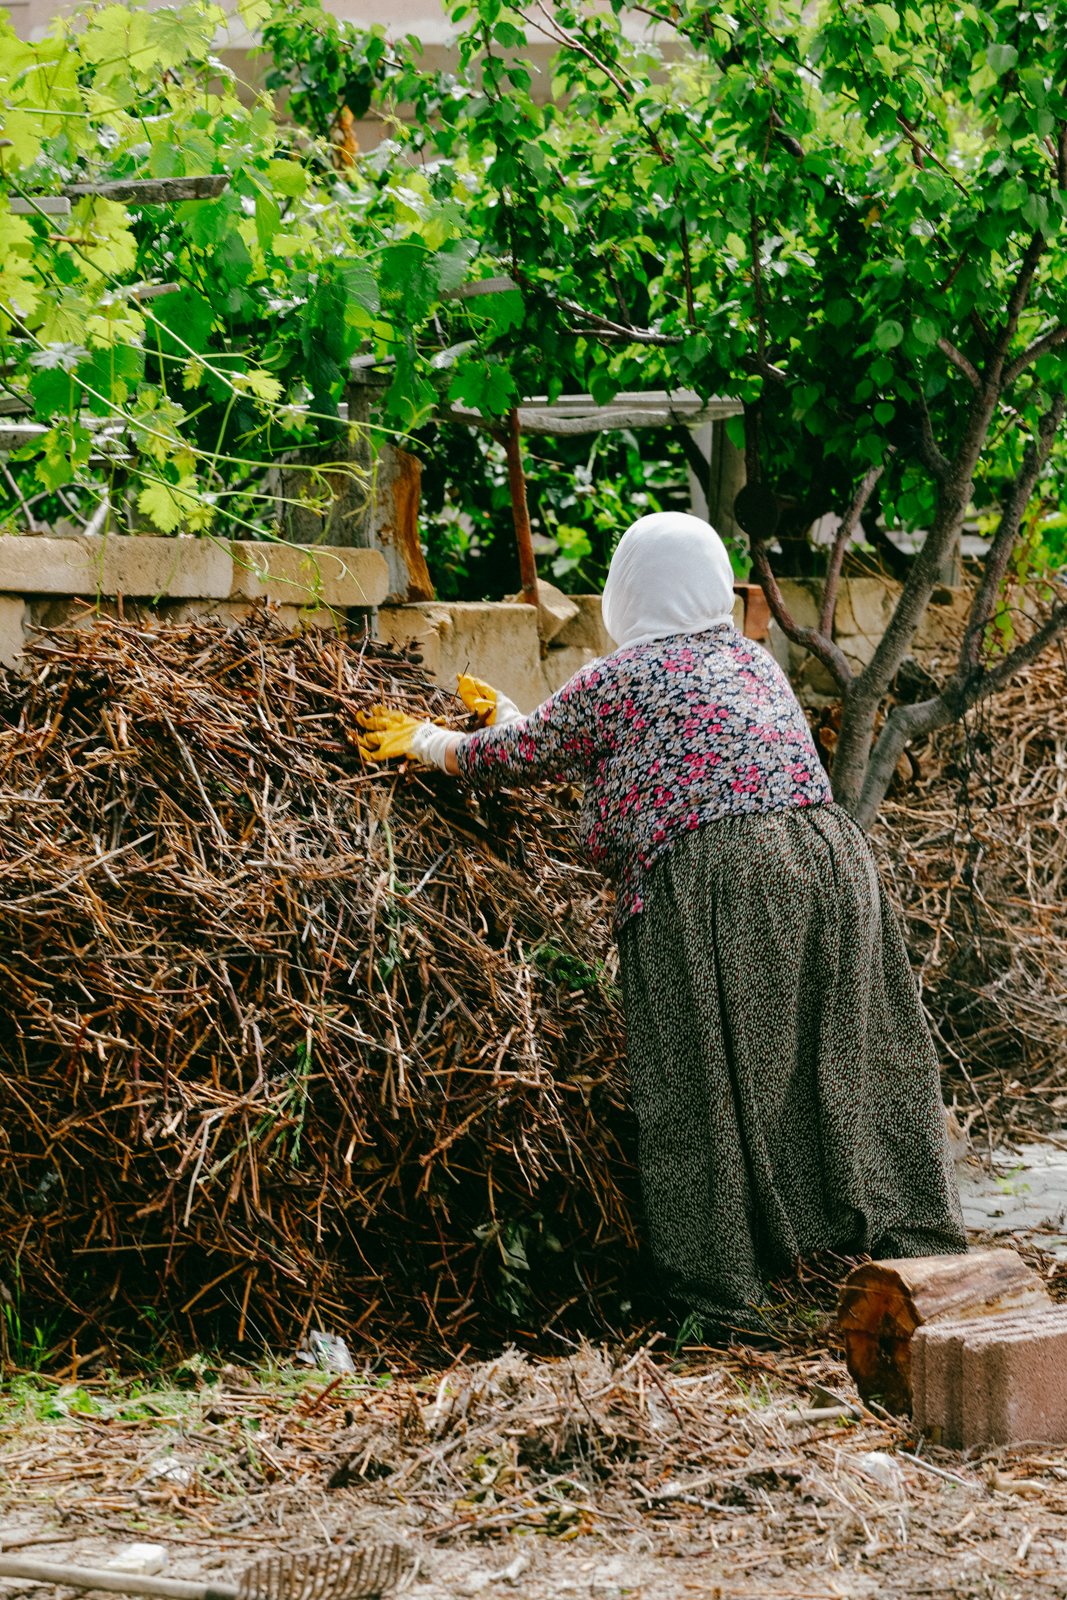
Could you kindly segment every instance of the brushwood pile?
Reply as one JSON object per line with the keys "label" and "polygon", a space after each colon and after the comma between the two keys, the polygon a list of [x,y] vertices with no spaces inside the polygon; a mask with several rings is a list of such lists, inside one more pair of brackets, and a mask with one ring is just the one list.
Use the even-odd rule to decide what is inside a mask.
{"label": "brushwood pile", "polygon": [[609,936],[610,893],[573,847],[574,792],[546,787],[477,799],[457,781],[426,769],[366,766],[356,745],[356,713],[380,701],[465,728],[463,705],[428,682],[411,655],[359,637],[281,631],[267,619],[231,630],[211,622],[161,629],[108,620],[35,636],[24,673],[0,685],[0,1273],[5,1343],[35,1326],[39,1345],[110,1359],[127,1347],[175,1352],[248,1345],[288,1351],[319,1328],[377,1348],[478,1349],[505,1336],[534,1343],[581,1330],[605,1334],[626,1317],[638,1258],[639,1199],[623,1060],[624,1035]]}

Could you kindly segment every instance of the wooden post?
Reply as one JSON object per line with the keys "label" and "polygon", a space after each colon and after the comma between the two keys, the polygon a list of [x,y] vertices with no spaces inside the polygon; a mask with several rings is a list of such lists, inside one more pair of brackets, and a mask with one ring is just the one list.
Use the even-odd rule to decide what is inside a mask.
{"label": "wooden post", "polygon": [[539,604],[537,575],[526,496],[526,485],[522,462],[517,407],[510,410],[508,430],[505,442],[514,525],[519,558],[522,599],[536,608]]}

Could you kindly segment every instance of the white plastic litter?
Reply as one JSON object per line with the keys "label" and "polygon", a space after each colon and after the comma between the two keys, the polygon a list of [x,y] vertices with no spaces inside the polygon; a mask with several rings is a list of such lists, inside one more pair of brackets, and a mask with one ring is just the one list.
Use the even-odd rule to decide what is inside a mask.
{"label": "white plastic litter", "polygon": [[469,1596],[478,1595],[491,1584],[501,1581],[514,1585],[531,1564],[529,1555],[524,1552],[518,1555],[505,1567],[495,1572],[491,1572],[485,1569],[477,1569],[458,1585],[459,1593]]}
{"label": "white plastic litter", "polygon": [[312,1332],[307,1337],[297,1354],[299,1359],[309,1364],[316,1364],[322,1369],[339,1373],[354,1373],[356,1368],[349,1350],[343,1338],[320,1332]]}
{"label": "white plastic litter", "polygon": [[163,1545],[137,1542],[130,1545],[121,1547],[107,1563],[108,1569],[141,1575],[149,1575],[159,1573],[166,1566],[168,1559],[168,1551]]}
{"label": "white plastic litter", "polygon": [[531,1564],[529,1555],[521,1552],[511,1563],[496,1574],[496,1577],[510,1583],[515,1583]]}
{"label": "white plastic litter", "polygon": [[151,1463],[145,1474],[145,1481],[149,1482],[163,1480],[181,1487],[188,1487],[193,1483],[194,1469],[185,1463],[168,1458]]}
{"label": "white plastic litter", "polygon": [[883,1452],[869,1452],[855,1459],[853,1465],[881,1487],[887,1490],[897,1498],[901,1498],[904,1492],[904,1480],[900,1469],[892,1457]]}

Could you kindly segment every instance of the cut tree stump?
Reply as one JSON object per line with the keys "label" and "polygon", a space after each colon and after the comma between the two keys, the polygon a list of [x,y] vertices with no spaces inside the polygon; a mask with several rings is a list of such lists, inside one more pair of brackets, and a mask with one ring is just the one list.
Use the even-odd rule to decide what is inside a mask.
{"label": "cut tree stump", "polygon": [[1040,1279],[1012,1249],[996,1248],[957,1254],[870,1262],[855,1269],[844,1282],[839,1296],[838,1323],[844,1340],[847,1368],[864,1400],[874,1400],[893,1413],[902,1414],[911,1411],[910,1343],[915,1330],[924,1324],[967,1320],[1015,1310],[1046,1307],[1052,1304]]}

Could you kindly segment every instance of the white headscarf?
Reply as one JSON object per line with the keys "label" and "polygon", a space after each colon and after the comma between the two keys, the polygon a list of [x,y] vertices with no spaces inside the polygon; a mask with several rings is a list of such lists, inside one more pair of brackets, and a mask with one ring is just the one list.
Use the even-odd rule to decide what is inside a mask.
{"label": "white headscarf", "polygon": [[602,599],[602,616],[607,631],[619,646],[644,643],[678,634],[698,632],[732,620],[734,576],[725,546],[710,524],[692,515],[664,511],[640,518],[625,532],[612,557]]}

